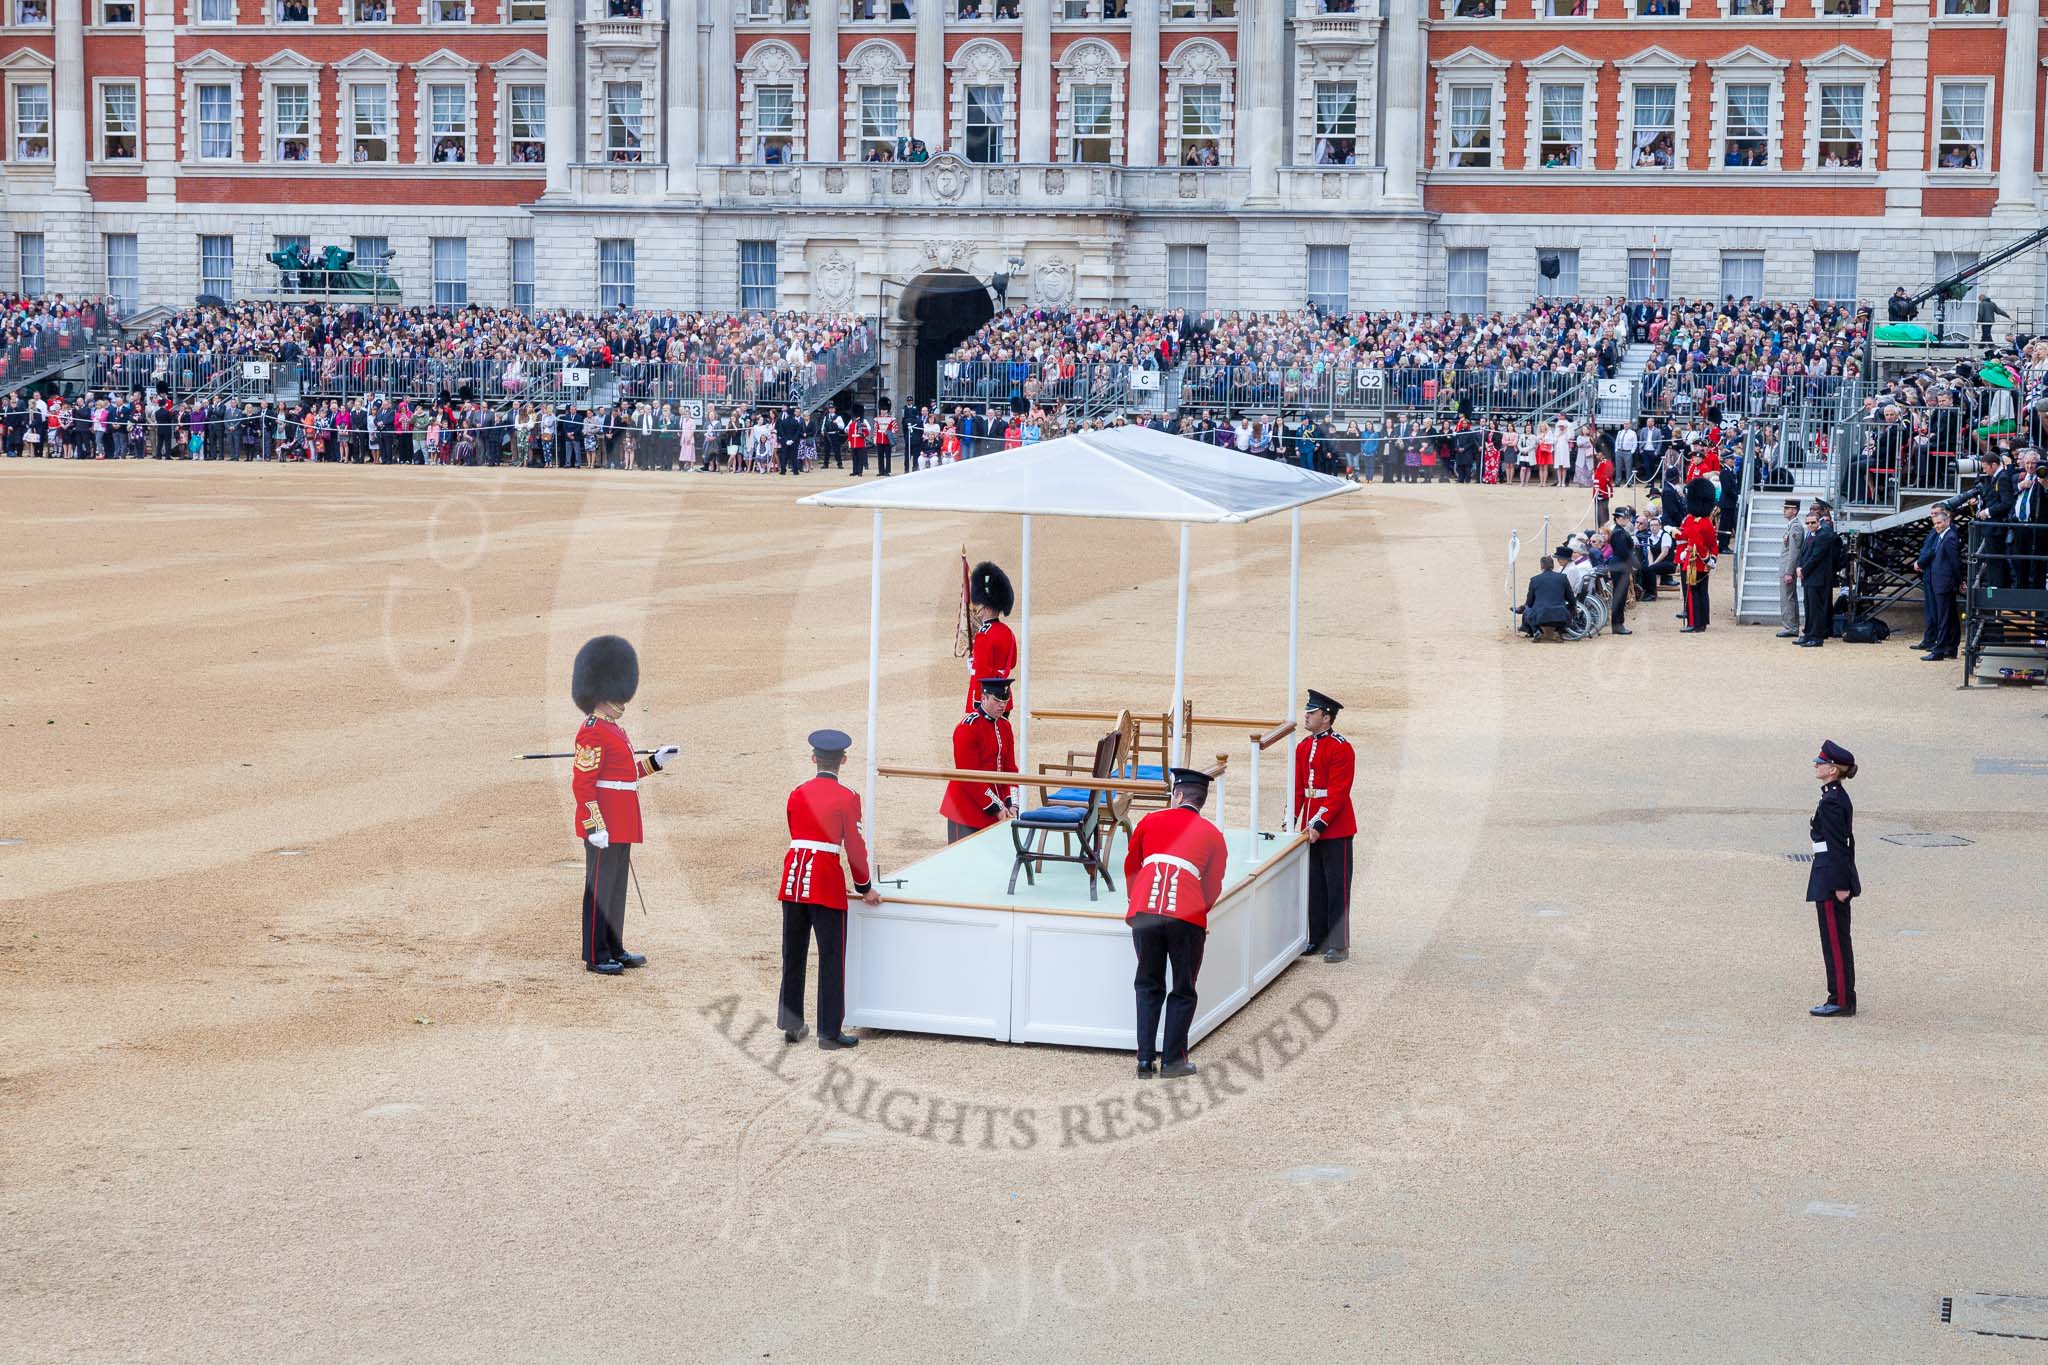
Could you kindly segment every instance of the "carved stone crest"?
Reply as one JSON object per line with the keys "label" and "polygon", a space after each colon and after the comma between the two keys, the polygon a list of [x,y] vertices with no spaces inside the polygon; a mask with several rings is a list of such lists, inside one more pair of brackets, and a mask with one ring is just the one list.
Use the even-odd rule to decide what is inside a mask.
{"label": "carved stone crest", "polygon": [[966,189],[969,174],[964,163],[957,157],[950,154],[942,154],[928,162],[925,172],[928,187],[935,196],[944,201],[950,202],[958,200]]}
{"label": "carved stone crest", "polygon": [[1074,293],[1074,267],[1062,257],[1051,257],[1040,264],[1035,275],[1033,302],[1054,306],[1064,305],[1072,300]]}
{"label": "carved stone crest", "polygon": [[750,196],[763,196],[767,194],[770,187],[769,176],[763,171],[756,170],[749,173],[747,183],[747,191]]}
{"label": "carved stone crest", "polygon": [[1343,198],[1342,179],[1337,173],[1325,172],[1321,177],[1321,198],[1334,200]]}
{"label": "carved stone crest", "polygon": [[1064,170],[1056,167],[1046,170],[1043,174],[1043,185],[1045,192],[1049,195],[1061,195],[1066,191],[1067,174]]}
{"label": "carved stone crest", "polygon": [[613,171],[609,178],[609,188],[611,193],[618,194],[624,194],[628,192],[629,186],[629,176],[627,172],[621,171]]}
{"label": "carved stone crest", "polygon": [[906,194],[910,191],[910,174],[908,170],[903,168],[898,168],[891,171],[889,175],[889,188],[891,193],[899,195]]}
{"label": "carved stone crest", "polygon": [[827,192],[835,194],[843,192],[846,184],[846,173],[843,168],[834,166],[827,169],[824,175],[824,186]]}
{"label": "carved stone crest", "polygon": [[926,268],[960,269],[971,261],[975,248],[971,240],[954,238],[950,239],[928,239],[921,244]]}
{"label": "carved stone crest", "polygon": [[850,306],[854,298],[857,274],[855,263],[840,251],[834,249],[814,267],[812,275],[814,296],[817,303],[828,310],[838,311]]}
{"label": "carved stone crest", "polygon": [[1178,178],[1177,193],[1179,198],[1186,199],[1196,199],[1199,194],[1199,177],[1191,173],[1182,173]]}

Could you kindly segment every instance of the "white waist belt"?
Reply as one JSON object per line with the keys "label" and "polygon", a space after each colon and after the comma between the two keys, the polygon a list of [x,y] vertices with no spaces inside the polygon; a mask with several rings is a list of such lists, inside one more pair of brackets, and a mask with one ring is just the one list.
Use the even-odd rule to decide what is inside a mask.
{"label": "white waist belt", "polygon": [[1328,795],[1327,789],[1323,789],[1305,788],[1304,795],[1311,798],[1321,798]]}
{"label": "white waist belt", "polygon": [[792,840],[789,847],[793,850],[801,850],[837,854],[841,851],[838,844],[807,840]]}
{"label": "white waist belt", "polygon": [[1811,846],[1813,852],[1817,854],[1828,852],[1828,844],[1824,841],[1814,841]]}
{"label": "white waist belt", "polygon": [[602,789],[632,791],[637,790],[637,781],[620,781],[600,780],[595,783],[596,787]]}
{"label": "white waist belt", "polygon": [[1198,868],[1189,861],[1174,855],[1164,854],[1152,854],[1144,858],[1144,866],[1159,864],[1169,865],[1198,878],[1201,874]]}

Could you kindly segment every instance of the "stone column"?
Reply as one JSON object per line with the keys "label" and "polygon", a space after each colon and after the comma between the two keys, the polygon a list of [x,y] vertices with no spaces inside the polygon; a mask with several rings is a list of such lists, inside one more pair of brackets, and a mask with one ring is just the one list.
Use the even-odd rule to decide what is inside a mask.
{"label": "stone column", "polygon": [[841,160],[839,85],[840,64],[838,46],[840,0],[813,0],[810,9],[809,57],[807,68],[809,161]]}
{"label": "stone column", "polygon": [[546,196],[561,199],[572,194],[570,163],[582,159],[577,143],[581,134],[578,105],[581,92],[577,38],[578,0],[547,0],[547,42],[545,90],[547,129],[545,148]]}
{"label": "stone column", "polygon": [[53,173],[53,189],[59,193],[86,193],[85,167],[87,158],[85,107],[85,69],[83,45],[83,7],[91,0],[58,0],[54,6]]}
{"label": "stone column", "polygon": [[1283,0],[1246,0],[1240,25],[1241,55],[1240,61],[1238,162],[1252,168],[1250,200],[1270,203],[1278,200],[1279,172],[1284,157],[1285,127],[1282,107],[1285,95],[1286,31]]}
{"label": "stone column", "polygon": [[1384,128],[1385,202],[1392,207],[1421,207],[1418,177],[1423,145],[1423,83],[1427,75],[1424,51],[1422,0],[1389,0],[1386,42],[1387,87]]}
{"label": "stone column", "polygon": [[1023,33],[1018,91],[1019,160],[1044,163],[1052,160],[1053,90],[1051,46],[1052,0],[1022,0]]}
{"label": "stone column", "polygon": [[697,169],[701,152],[700,106],[702,95],[697,53],[699,0],[669,0],[666,33],[668,111],[667,118],[667,159],[669,167],[669,192],[673,197],[696,198],[698,190]]}
{"label": "stone column", "polygon": [[1132,37],[1128,99],[1128,128],[1127,163],[1136,166],[1159,165],[1162,74],[1159,0],[1132,0]]}
{"label": "stone column", "polygon": [[913,109],[912,131],[935,154],[946,147],[946,74],[944,44],[944,24],[945,6],[942,0],[922,0],[915,6],[916,22],[912,91]]}
{"label": "stone column", "polygon": [[703,56],[703,134],[702,163],[713,166],[732,164],[736,158],[738,110],[734,10],[731,0],[705,0],[713,17]]}
{"label": "stone column", "polygon": [[2000,127],[1997,208],[2034,211],[2037,200],[2035,160],[2039,42],[2041,0],[2006,0],[2007,13],[2003,31],[2005,58],[2000,94],[2003,108]]}

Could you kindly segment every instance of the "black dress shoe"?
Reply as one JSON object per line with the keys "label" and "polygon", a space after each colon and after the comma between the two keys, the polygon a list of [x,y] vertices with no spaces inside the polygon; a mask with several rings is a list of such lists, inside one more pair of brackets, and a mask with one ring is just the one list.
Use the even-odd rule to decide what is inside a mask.
{"label": "black dress shoe", "polygon": [[792,1027],[784,1029],[785,1043],[794,1044],[808,1033],[808,1025],[799,1023]]}
{"label": "black dress shoe", "polygon": [[1327,963],[1334,964],[1348,961],[1348,950],[1340,948],[1333,948],[1326,951],[1323,955],[1323,960]]}
{"label": "black dress shoe", "polygon": [[1822,642],[1817,640],[1806,639],[1802,639],[1798,642],[1800,647],[1810,647],[1815,648],[1822,647]]}
{"label": "black dress shoe", "polygon": [[638,968],[646,966],[646,956],[635,953],[622,952],[614,959],[624,968]]}
{"label": "black dress shoe", "polygon": [[1140,1060],[1136,1066],[1136,1076],[1141,1079],[1152,1079],[1158,1075],[1154,1062]]}
{"label": "black dress shoe", "polygon": [[1844,1006],[1831,1003],[1825,1003],[1814,1007],[1810,1010],[1810,1014],[1817,1017],[1831,1018],[1838,1017],[1853,1017],[1856,1011],[1853,1006]]}
{"label": "black dress shoe", "polygon": [[1678,633],[1699,633],[1702,628],[1690,626],[1682,626]]}
{"label": "black dress shoe", "polygon": [[838,1050],[856,1047],[860,1043],[858,1039],[849,1034],[842,1032],[836,1035],[829,1036],[821,1034],[818,1041],[820,1050]]}
{"label": "black dress shoe", "polygon": [[617,975],[622,973],[624,969],[618,961],[611,959],[604,959],[587,964],[587,971],[600,974],[611,975]]}
{"label": "black dress shoe", "polygon": [[1783,629],[1776,633],[1776,638],[1784,639],[1787,638],[1797,638],[1798,634],[1797,630],[1787,629]]}
{"label": "black dress shoe", "polygon": [[1311,942],[1302,949],[1300,956],[1306,957],[1316,955],[1322,951],[1320,945]]}
{"label": "black dress shoe", "polygon": [[1921,656],[1922,661],[1942,661],[1950,656],[1937,652],[1929,652]]}
{"label": "black dress shoe", "polygon": [[1184,1059],[1178,1063],[1161,1061],[1159,1068],[1159,1077],[1164,1078],[1184,1077],[1195,1074],[1197,1069],[1194,1063],[1188,1060]]}
{"label": "black dress shoe", "polygon": [[1610,633],[1614,635],[1621,636],[1631,635],[1632,631],[1626,627],[1616,626],[1611,629]]}

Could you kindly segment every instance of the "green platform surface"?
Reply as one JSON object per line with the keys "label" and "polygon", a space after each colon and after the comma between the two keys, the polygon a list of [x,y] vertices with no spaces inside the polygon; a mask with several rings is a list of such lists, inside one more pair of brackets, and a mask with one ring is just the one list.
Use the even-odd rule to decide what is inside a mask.
{"label": "green platform surface", "polygon": [[[903,884],[882,886],[884,898],[1031,910],[1096,913],[1122,919],[1128,906],[1123,867],[1127,841],[1121,832],[1116,835],[1107,862],[1116,890],[1098,884],[1096,901],[1090,901],[1087,874],[1080,864],[1046,862],[1032,886],[1020,872],[1014,897],[1007,889],[1015,856],[1010,829],[1005,822],[962,840],[905,867],[882,872],[885,881],[903,878]],[[1245,881],[1258,865],[1251,856],[1255,836],[1250,830],[1225,830],[1228,858],[1224,892]],[[1270,859],[1285,844],[1282,835],[1258,836],[1261,860]],[[1047,845],[1053,853],[1061,851],[1061,839],[1054,834]]]}

